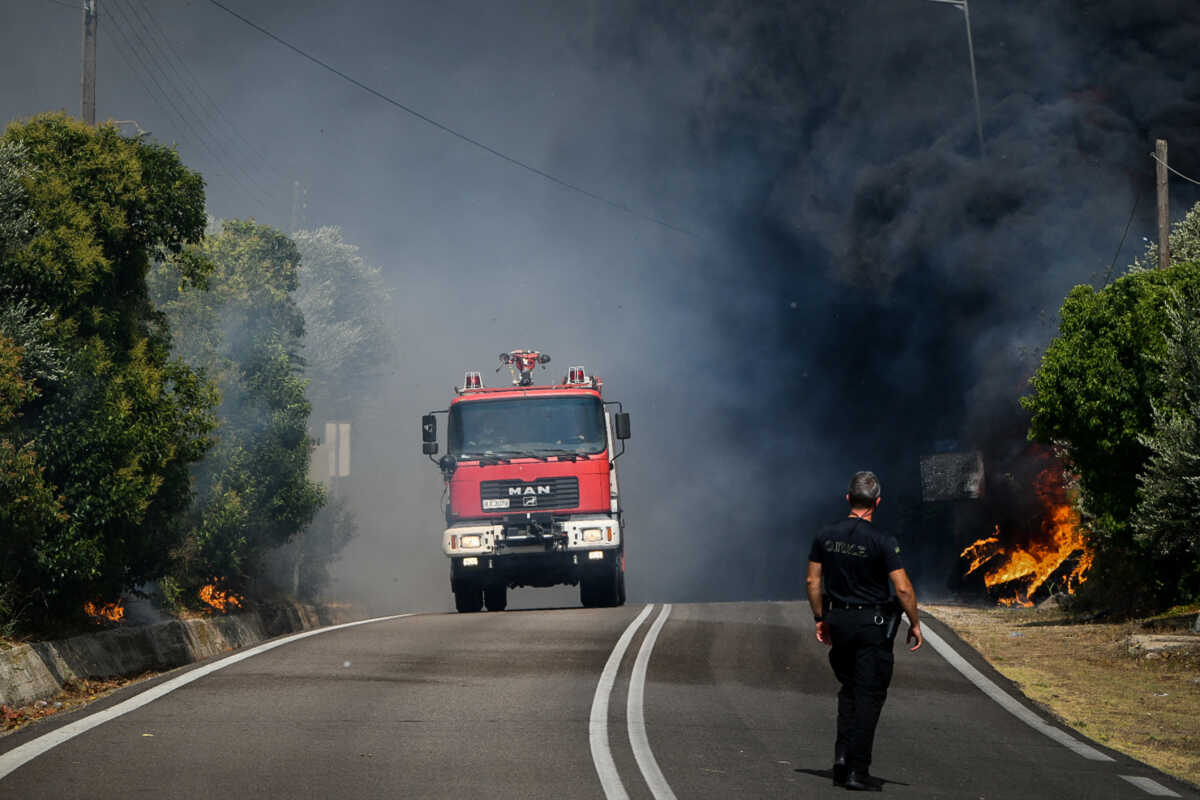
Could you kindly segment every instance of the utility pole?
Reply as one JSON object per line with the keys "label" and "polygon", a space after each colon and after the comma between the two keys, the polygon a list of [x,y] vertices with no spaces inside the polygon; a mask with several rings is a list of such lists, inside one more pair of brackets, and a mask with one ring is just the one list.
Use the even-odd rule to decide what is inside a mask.
{"label": "utility pole", "polygon": [[295,234],[305,222],[305,215],[307,191],[298,180],[293,182],[293,187],[292,208],[290,229],[289,233]]}
{"label": "utility pole", "polygon": [[81,118],[87,125],[95,126],[96,45],[97,23],[97,0],[83,0],[83,30],[82,59],[83,65],[81,85]]}
{"label": "utility pole", "polygon": [[963,0],[962,5],[965,20],[973,95],[976,115],[978,143],[981,159],[986,158],[982,127],[981,110],[976,73],[968,0]]}
{"label": "utility pole", "polygon": [[970,18],[968,0],[931,0],[935,2],[939,2],[955,6],[963,12],[965,20],[972,88],[974,101],[979,152],[981,159],[985,157],[985,150],[982,125],[982,118],[977,79]]}
{"label": "utility pole", "polygon": [[1170,251],[1169,238],[1170,226],[1168,180],[1168,145],[1166,140],[1158,139],[1156,143],[1157,208],[1158,218],[1158,252],[1160,269],[1167,269],[1170,265]]}

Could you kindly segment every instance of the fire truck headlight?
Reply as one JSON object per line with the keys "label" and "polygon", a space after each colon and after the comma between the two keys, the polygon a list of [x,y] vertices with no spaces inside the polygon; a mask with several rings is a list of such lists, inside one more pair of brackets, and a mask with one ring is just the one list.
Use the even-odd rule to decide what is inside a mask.
{"label": "fire truck headlight", "polygon": [[460,539],[460,546],[465,549],[473,549],[481,547],[482,539],[480,535],[463,535]]}
{"label": "fire truck headlight", "polygon": [[593,543],[602,541],[603,531],[598,528],[593,528],[591,529],[584,529],[582,532],[582,541],[588,543]]}
{"label": "fire truck headlight", "polygon": [[478,557],[468,557],[462,559],[462,566],[467,567],[474,566],[478,565]]}
{"label": "fire truck headlight", "polygon": [[604,551],[589,551],[588,556],[589,560],[604,560]]}

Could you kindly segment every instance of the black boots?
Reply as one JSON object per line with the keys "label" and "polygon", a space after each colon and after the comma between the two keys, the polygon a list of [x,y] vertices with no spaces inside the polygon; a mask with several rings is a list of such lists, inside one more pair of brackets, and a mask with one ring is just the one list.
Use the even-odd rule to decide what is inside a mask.
{"label": "black boots", "polygon": [[865,771],[852,770],[848,770],[845,778],[844,787],[849,790],[858,791],[882,791],[882,781],[870,775]]}

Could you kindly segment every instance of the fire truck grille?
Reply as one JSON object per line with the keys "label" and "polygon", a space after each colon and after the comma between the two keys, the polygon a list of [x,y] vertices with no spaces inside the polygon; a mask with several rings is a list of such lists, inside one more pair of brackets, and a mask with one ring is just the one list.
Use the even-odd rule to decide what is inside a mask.
{"label": "fire truck grille", "polygon": [[485,481],[481,483],[481,504],[483,512],[503,512],[574,508],[579,505],[578,478],[573,476],[561,476],[524,481],[513,480]]}

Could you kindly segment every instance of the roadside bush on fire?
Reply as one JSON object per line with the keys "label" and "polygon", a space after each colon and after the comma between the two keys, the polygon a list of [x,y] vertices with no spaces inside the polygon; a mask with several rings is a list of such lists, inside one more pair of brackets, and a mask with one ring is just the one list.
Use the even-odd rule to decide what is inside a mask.
{"label": "roadside bush on fire", "polygon": [[237,593],[265,591],[254,583],[263,573],[266,556],[308,526],[325,499],[321,487],[308,479],[311,443],[307,433],[310,410],[300,353],[306,324],[294,297],[299,285],[299,252],[286,234],[252,221],[233,220],[213,224],[208,237],[189,254],[195,259],[213,264],[203,287],[188,284],[185,273],[169,260],[155,268],[151,281],[155,297],[171,325],[177,352],[188,364],[214,379],[220,391],[216,445],[193,470],[195,500],[184,518],[184,535],[160,584],[166,599],[186,605],[206,586]]}
{"label": "roadside bush on fire", "polygon": [[[120,136],[114,126],[88,127],[61,114],[48,114],[10,125],[0,139],[0,530],[0,626],[43,625],[81,615],[85,601],[115,599],[122,591],[161,574],[183,532],[177,522],[190,501],[188,467],[211,447],[216,397],[209,382],[170,354],[170,335],[162,315],[151,304],[145,278],[152,262],[200,241],[205,227],[203,181],[168,148]],[[203,279],[203,265],[181,257],[181,268],[193,279]]]}
{"label": "roadside bush on fire", "polygon": [[1088,542],[1095,556],[1092,572],[1081,592],[1082,601],[1126,612],[1156,610],[1200,597],[1200,551],[1194,521],[1200,509],[1200,435],[1197,431],[1200,397],[1200,209],[1199,205],[1172,229],[1173,264],[1167,271],[1148,268],[1158,259],[1152,246],[1127,274],[1101,289],[1078,285],[1063,302],[1059,332],[1047,349],[1031,382],[1033,392],[1021,401],[1031,413],[1030,438],[1056,448],[1079,478]]}
{"label": "roadside bush on fire", "polygon": [[[91,128],[58,113],[10,125],[0,140],[0,635],[70,625],[90,608],[120,619],[120,595],[155,580],[171,605],[224,607],[242,591],[270,591],[261,583],[269,553],[293,561],[310,597],[328,581],[327,567],[356,531],[346,502],[325,504],[322,488],[308,479],[311,447],[306,373],[313,379],[323,415],[357,416],[368,385],[391,359],[381,306],[386,296],[377,269],[365,265],[332,227],[298,235],[312,263],[302,276],[297,245],[280,232],[252,221],[213,222],[205,237],[203,181],[171,149],[121,136],[111,124]],[[312,366],[304,364],[305,312],[313,315]]]}

